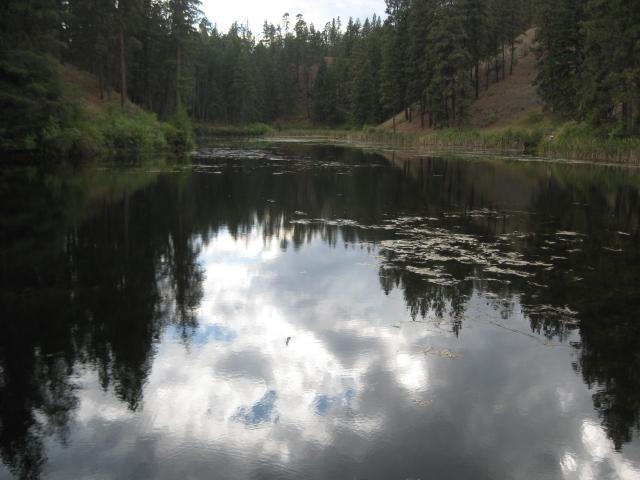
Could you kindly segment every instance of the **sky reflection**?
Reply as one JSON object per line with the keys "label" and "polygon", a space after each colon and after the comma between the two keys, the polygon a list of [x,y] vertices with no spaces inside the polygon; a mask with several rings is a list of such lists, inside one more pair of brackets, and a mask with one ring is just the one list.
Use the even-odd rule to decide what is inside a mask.
{"label": "sky reflection", "polygon": [[[317,238],[300,250],[282,250],[277,239],[266,240],[258,227],[237,239],[224,229],[202,249],[198,260],[204,272],[203,302],[196,312],[198,326],[187,345],[172,328],[165,331],[144,389],[142,408],[134,413],[110,393],[95,387],[95,374],[88,370],[78,378],[80,404],[66,449],[50,445],[48,474],[52,478],[92,477],[127,478],[134,470],[156,478],[174,478],[179,473],[192,479],[213,468],[223,477],[273,476],[326,478],[337,471],[369,478],[391,478],[386,475],[423,475],[426,467],[455,478],[457,469],[477,472],[480,479],[508,469],[515,478],[538,478],[541,471],[569,479],[608,478],[638,479],[639,467],[615,450],[592,413],[589,396],[566,358],[572,354],[568,347],[541,347],[534,339],[492,326],[482,319],[495,317],[494,305],[479,290],[470,298],[465,328],[473,332],[461,339],[434,323],[412,322],[399,290],[382,295],[377,281],[376,250],[331,247]],[[509,326],[527,329],[528,322],[516,301]],[[383,461],[381,452],[390,444],[398,454],[398,462]],[[443,452],[451,448],[463,460],[456,463]],[[509,467],[516,462],[524,463],[516,472]],[[81,460],[90,453],[92,462]]]}
{"label": "sky reflection", "polygon": [[327,146],[283,145],[271,147],[203,150],[196,167],[161,173],[107,170],[46,172],[4,171],[0,191],[6,228],[0,241],[2,253],[0,341],[0,478],[44,478],[160,478],[271,478],[634,479],[639,477],[638,298],[640,182],[620,170],[488,160],[407,159]]}

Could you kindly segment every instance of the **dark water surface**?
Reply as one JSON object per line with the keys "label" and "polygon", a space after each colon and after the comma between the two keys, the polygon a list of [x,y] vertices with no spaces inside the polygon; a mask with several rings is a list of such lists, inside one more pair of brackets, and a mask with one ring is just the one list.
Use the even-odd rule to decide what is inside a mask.
{"label": "dark water surface", "polygon": [[573,479],[640,479],[640,172],[632,169],[491,159],[406,158],[397,153],[375,154],[345,148],[291,143],[238,148],[202,148],[192,166],[131,168],[4,168],[0,176],[0,478],[87,479]]}

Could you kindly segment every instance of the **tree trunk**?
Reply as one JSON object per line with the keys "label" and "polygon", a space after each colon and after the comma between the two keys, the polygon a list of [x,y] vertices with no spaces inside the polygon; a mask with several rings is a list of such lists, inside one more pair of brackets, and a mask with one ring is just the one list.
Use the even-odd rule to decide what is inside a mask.
{"label": "tree trunk", "polygon": [[480,86],[479,77],[479,61],[477,61],[475,65],[475,99],[477,100],[479,97],[479,90]]}
{"label": "tree trunk", "polygon": [[396,133],[396,116],[395,112],[392,116],[393,130],[394,133]]}
{"label": "tree trunk", "polygon": [[640,128],[640,79],[635,80],[635,114],[636,116],[634,125],[634,129],[636,129]]}
{"label": "tree trunk", "polygon": [[486,73],[485,71],[486,77],[486,88],[488,91],[490,84],[490,62],[491,61],[487,60],[486,65]]}
{"label": "tree trunk", "polygon": [[451,98],[452,108],[452,121],[455,126],[456,123],[456,97],[455,93],[454,93]]}
{"label": "tree trunk", "polygon": [[127,84],[126,63],[126,51],[125,40],[124,27],[121,19],[120,26],[120,53],[121,87],[121,106],[123,109],[127,101]]}
{"label": "tree trunk", "polygon": [[307,119],[311,119],[311,114],[310,101],[311,95],[309,89],[309,77],[310,77],[308,68],[305,65],[304,70],[305,93],[306,113]]}
{"label": "tree trunk", "polygon": [[104,71],[102,59],[100,59],[98,69],[99,90],[100,98],[101,101],[104,101],[104,91],[105,87],[104,76]]}
{"label": "tree trunk", "polygon": [[180,92],[181,76],[181,47],[179,39],[176,46],[176,100],[175,98],[176,105],[175,109],[177,114],[180,111],[181,107],[181,96]]}
{"label": "tree trunk", "polygon": [[515,48],[515,43],[512,39],[511,45],[510,60],[510,75],[514,74],[513,73],[514,65],[515,54],[516,46]]}
{"label": "tree trunk", "polygon": [[424,120],[425,112],[425,101],[423,96],[420,101],[420,115],[421,129],[424,129],[425,125],[425,118]]}
{"label": "tree trunk", "polygon": [[631,127],[632,109],[630,103],[625,100],[622,104],[622,117],[625,133],[630,133]]}
{"label": "tree trunk", "polygon": [[506,76],[506,68],[505,49],[505,45],[503,42],[502,47],[502,79],[505,80]]}
{"label": "tree trunk", "polygon": [[445,126],[448,127],[449,127],[449,120],[450,116],[449,111],[449,103],[448,99],[445,98],[444,102],[445,112]]}

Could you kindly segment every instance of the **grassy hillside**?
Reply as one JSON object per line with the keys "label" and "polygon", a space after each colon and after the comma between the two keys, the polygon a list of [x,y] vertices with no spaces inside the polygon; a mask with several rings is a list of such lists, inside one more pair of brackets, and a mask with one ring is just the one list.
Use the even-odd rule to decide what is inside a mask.
{"label": "grassy hillside", "polygon": [[19,154],[40,154],[48,158],[67,158],[80,159],[101,156],[120,161],[136,161],[146,157],[168,153],[180,155],[191,148],[191,129],[188,119],[177,120],[170,123],[160,122],[154,115],[128,102],[123,109],[120,104],[120,96],[114,91],[101,95],[97,79],[91,75],[70,65],[62,65],[48,56],[19,51],[15,56],[1,59],[0,65],[3,75],[0,84],[0,100],[4,106],[3,110],[17,118],[4,118],[0,127],[0,152]]}

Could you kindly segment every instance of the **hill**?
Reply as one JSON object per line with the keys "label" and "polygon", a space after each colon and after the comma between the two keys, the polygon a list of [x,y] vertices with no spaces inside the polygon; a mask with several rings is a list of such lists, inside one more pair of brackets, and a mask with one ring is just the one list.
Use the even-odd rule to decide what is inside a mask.
{"label": "hill", "polygon": [[[533,115],[542,113],[542,103],[533,84],[537,73],[535,56],[532,50],[536,30],[530,29],[518,38],[515,54],[515,66],[512,74],[507,73],[505,79],[497,82],[491,72],[488,89],[486,83],[486,64],[481,67],[481,91],[478,99],[471,104],[466,118],[463,127],[476,128],[499,128],[522,123]],[[413,114],[413,122],[406,121],[404,111],[396,115],[396,130],[400,132],[411,132],[424,131],[429,129],[422,129],[418,115]],[[391,117],[380,126],[386,129],[393,129],[393,120]]]}

